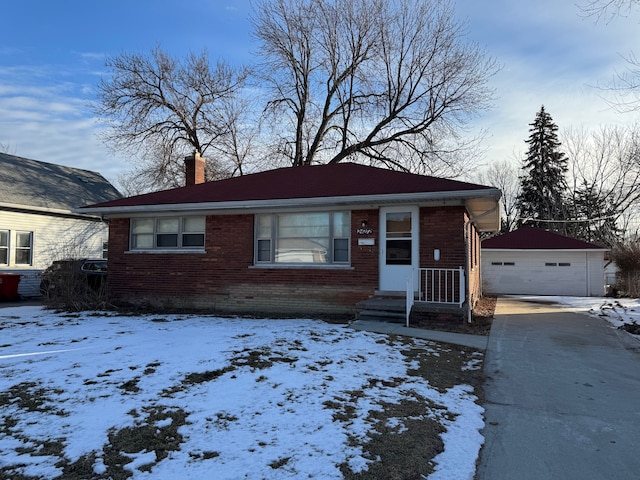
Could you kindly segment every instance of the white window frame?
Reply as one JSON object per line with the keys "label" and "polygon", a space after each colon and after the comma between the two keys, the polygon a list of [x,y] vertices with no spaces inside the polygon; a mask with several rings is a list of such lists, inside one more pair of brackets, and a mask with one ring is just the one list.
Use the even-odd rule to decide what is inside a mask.
{"label": "white window frame", "polygon": [[[14,265],[26,265],[30,266],[33,265],[33,255],[34,235],[34,231],[16,231],[15,234],[14,259]],[[27,234],[29,237],[29,246],[27,247],[20,246],[20,242],[18,241],[18,237],[22,234]],[[19,255],[18,254],[19,251],[28,251],[28,262],[19,262],[18,259]]]}
{"label": "white window frame", "polygon": [[6,239],[6,245],[0,244],[0,251],[4,251],[6,254],[6,262],[2,262],[1,257],[0,258],[0,265],[7,266],[9,265],[10,259],[10,249],[11,243],[10,241],[11,231],[7,229],[0,229],[0,233],[5,233]]}
{"label": "white window frame", "polygon": [[[255,214],[254,241],[254,266],[282,266],[329,267],[349,266],[351,259],[351,212],[347,210],[332,211],[299,211]],[[328,215],[328,234],[310,238],[326,238],[328,246],[323,257],[327,261],[282,261],[277,259],[277,247],[282,239],[294,240],[306,238],[301,236],[285,237],[281,236],[278,231],[279,217],[289,215]],[[344,235],[345,231],[338,233],[336,226],[337,215],[344,215],[347,221],[343,228],[348,231],[348,235]],[[344,247],[346,241],[346,260],[336,260],[337,242],[341,242]]]}
{"label": "white window frame", "polygon": [[[129,247],[129,251],[134,252],[178,252],[183,251],[190,252],[197,251],[199,252],[204,251],[206,238],[206,216],[199,215],[195,216],[147,217],[135,217],[130,219]],[[138,233],[134,233],[136,222],[151,222],[152,226],[151,230]],[[202,229],[192,230],[188,230],[186,226],[187,220],[198,219],[202,221]],[[176,235],[176,245],[159,245],[159,240],[163,235],[167,236]],[[202,243],[194,245],[185,245],[187,239],[197,235],[202,235]],[[162,223],[168,224],[172,221],[177,221],[177,230],[162,231]],[[140,245],[138,239],[144,236],[151,236],[151,243]]]}

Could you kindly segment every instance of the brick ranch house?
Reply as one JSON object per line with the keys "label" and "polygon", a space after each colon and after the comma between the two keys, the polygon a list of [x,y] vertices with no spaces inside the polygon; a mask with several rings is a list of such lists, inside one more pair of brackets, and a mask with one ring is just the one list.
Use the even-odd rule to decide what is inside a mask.
{"label": "brick ranch house", "polygon": [[79,210],[109,219],[109,282],[112,299],[116,304],[136,304],[157,308],[201,310],[227,314],[308,315],[354,315],[358,303],[376,296],[406,298],[406,291],[414,291],[415,310],[454,312],[461,319],[480,296],[480,232],[496,232],[500,226],[499,189],[440,178],[398,172],[351,163],[278,169],[212,182],[204,182],[204,163],[197,153],[186,159],[187,186],[90,205]]}

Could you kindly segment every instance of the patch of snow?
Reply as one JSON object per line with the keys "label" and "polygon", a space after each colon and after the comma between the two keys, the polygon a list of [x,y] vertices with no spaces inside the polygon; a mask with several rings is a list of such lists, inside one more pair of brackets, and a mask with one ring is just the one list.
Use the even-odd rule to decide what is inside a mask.
{"label": "patch of snow", "polygon": [[[93,470],[99,476],[107,471],[102,450],[112,432],[146,423],[149,412],[185,412],[186,424],[179,426],[180,448],[156,463],[155,451],[128,454],[131,460],[126,466],[135,479],[209,478],[213,471],[218,479],[278,477],[336,479],[343,478],[338,465],[346,462],[355,472],[365,470],[372,461],[352,438],[365,442],[375,425],[368,413],[383,409],[381,402],[394,403],[416,394],[433,401],[438,408],[425,407],[424,417],[437,418],[446,428],[443,438],[445,449],[436,459],[436,471],[429,479],[472,478],[482,442],[483,412],[469,386],[458,385],[441,394],[421,378],[406,373],[418,364],[407,361],[402,351],[411,347],[386,336],[310,320],[257,320],[192,316],[98,316],[81,314],[72,318],[31,306],[0,308],[0,393],[14,388],[45,401],[37,408],[25,409],[16,400],[0,406],[0,415],[16,422],[9,430],[15,434],[0,437],[0,466],[24,464],[20,472],[26,476],[53,478],[62,474],[58,457],[24,454],[24,449],[36,448],[48,439],[62,445],[65,457],[72,463],[84,455],[96,454]],[[353,408],[357,415],[347,421],[335,421],[336,408]],[[174,424],[172,418],[161,414],[152,424],[159,431]],[[416,339],[413,346],[437,353],[433,343]],[[139,468],[152,463],[151,473]]]}

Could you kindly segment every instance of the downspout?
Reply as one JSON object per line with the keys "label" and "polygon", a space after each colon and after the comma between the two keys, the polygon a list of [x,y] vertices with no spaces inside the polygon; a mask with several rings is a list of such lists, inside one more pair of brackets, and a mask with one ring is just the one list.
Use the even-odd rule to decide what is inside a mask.
{"label": "downspout", "polygon": [[[468,323],[472,323],[472,313],[469,284],[471,276],[470,267],[470,260],[469,256],[470,252],[469,237],[468,230],[471,223],[487,215],[494,213],[500,206],[497,206],[473,218],[469,214],[469,218],[465,221],[464,226],[465,259],[466,266],[465,267],[467,273],[465,285],[465,293],[468,305],[467,318]],[[480,293],[482,293],[482,289],[481,278],[479,287]],[[482,245],[477,245],[480,250]],[[478,268],[480,268],[480,264],[479,262]]]}
{"label": "downspout", "polygon": [[465,270],[466,272],[464,289],[465,287],[465,296],[467,303],[467,321],[469,324],[472,323],[472,314],[470,294],[470,289],[469,287],[471,275],[470,266],[470,250],[469,227],[471,223],[471,218],[464,222],[464,235],[465,257]]}

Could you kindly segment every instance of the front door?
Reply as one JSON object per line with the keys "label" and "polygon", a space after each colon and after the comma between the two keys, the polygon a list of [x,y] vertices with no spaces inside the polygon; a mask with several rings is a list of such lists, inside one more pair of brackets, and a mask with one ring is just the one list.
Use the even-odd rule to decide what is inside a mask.
{"label": "front door", "polygon": [[418,232],[419,208],[415,206],[406,206],[402,207],[381,207],[380,212],[380,291],[406,292],[406,281],[419,264]]}

